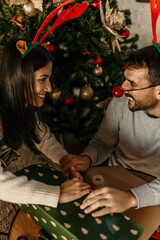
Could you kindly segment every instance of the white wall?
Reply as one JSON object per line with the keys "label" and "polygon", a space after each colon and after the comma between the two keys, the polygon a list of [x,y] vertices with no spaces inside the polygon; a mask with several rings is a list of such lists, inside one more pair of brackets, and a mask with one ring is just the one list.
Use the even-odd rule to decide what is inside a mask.
{"label": "white wall", "polygon": [[[140,48],[145,46],[150,45],[153,37],[152,32],[151,22],[151,18],[150,3],[138,2],[135,0],[117,0],[119,10],[122,9],[129,9],[131,13],[131,17],[132,25],[128,28],[130,32],[130,36],[133,36],[136,32],[139,36],[139,40],[137,43],[138,47]],[[157,40],[159,43],[160,39],[160,15],[157,22]]]}

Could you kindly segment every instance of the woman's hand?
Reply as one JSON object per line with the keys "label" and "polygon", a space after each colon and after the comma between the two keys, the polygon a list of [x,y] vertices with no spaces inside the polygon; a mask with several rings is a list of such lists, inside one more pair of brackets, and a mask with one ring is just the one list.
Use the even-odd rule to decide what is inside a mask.
{"label": "woman's hand", "polygon": [[66,203],[77,199],[80,198],[85,195],[90,193],[91,191],[90,185],[83,182],[76,178],[73,178],[73,179],[66,181],[62,184],[61,183],[60,190],[60,194],[59,203]]}
{"label": "woman's hand", "polygon": [[[130,191],[123,191],[109,187],[103,187],[92,192],[86,197],[80,207],[81,209],[85,209],[84,211],[85,213],[89,213],[93,212],[92,215],[93,217],[97,217],[112,213],[118,213],[123,212],[128,209],[132,207],[136,207],[137,205],[137,200],[133,193]],[[95,212],[96,209],[100,209],[96,211]]]}

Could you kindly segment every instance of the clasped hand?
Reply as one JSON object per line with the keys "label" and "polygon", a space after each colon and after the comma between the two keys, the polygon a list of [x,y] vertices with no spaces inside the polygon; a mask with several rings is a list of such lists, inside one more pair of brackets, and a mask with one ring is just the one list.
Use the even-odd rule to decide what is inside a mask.
{"label": "clasped hand", "polygon": [[88,156],[82,155],[73,155],[69,154],[61,158],[60,162],[60,166],[63,173],[66,178],[70,179],[75,177],[80,179],[81,181],[82,179],[82,177],[80,173],[78,172],[86,172],[89,167],[91,160]]}

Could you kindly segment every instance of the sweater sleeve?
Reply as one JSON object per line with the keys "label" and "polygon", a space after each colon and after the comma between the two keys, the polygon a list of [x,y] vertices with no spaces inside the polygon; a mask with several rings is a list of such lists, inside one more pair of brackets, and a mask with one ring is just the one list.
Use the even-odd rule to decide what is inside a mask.
{"label": "sweater sleeve", "polygon": [[42,183],[34,180],[30,180],[25,176],[20,176],[18,177],[8,171],[5,171],[1,166],[1,162],[0,165],[0,199],[4,201],[15,203],[24,204],[35,204],[46,205],[52,207],[57,207],[59,198],[60,190],[59,186],[53,186]]}
{"label": "sweater sleeve", "polygon": [[138,187],[131,189],[132,193],[136,196],[138,203],[137,209],[138,208],[145,207],[149,206],[160,205],[160,178],[158,178],[149,183],[147,183]]}
{"label": "sweater sleeve", "polygon": [[114,151],[116,145],[118,140],[118,116],[116,108],[117,108],[117,99],[112,99],[108,106],[106,110],[105,115],[98,131],[94,136],[89,143],[88,147],[83,151],[82,155],[86,155],[89,156],[92,161],[91,166],[95,166],[101,164],[111,156],[112,151]]}
{"label": "sweater sleeve", "polygon": [[41,152],[45,155],[55,163],[59,164],[59,160],[64,156],[68,153],[67,152],[58,141],[55,137],[53,133],[52,133],[47,125],[41,122],[40,122],[38,130],[38,132],[40,139],[40,143],[38,144],[35,143],[35,145],[40,151]]}

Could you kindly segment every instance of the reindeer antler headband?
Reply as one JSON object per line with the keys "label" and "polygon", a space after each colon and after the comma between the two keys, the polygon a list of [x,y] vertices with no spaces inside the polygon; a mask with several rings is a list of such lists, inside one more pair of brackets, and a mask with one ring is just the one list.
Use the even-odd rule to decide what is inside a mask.
{"label": "reindeer antler headband", "polygon": [[19,40],[16,44],[17,49],[22,53],[22,59],[35,47],[40,44],[41,44],[44,39],[56,28],[62,24],[62,23],[67,21],[78,17],[87,9],[88,5],[88,3],[86,2],[81,3],[83,4],[76,3],[73,7],[69,6],[68,9],[64,9],[58,16],[52,27],[46,32],[42,38],[38,41],[37,40],[41,32],[44,28],[59,11],[60,9],[66,5],[67,5],[74,1],[75,0],[68,0],[55,9],[48,15],[43,23],[39,29],[32,42],[27,45],[25,41]]}
{"label": "reindeer antler headband", "polygon": [[153,43],[152,45],[157,48],[157,49],[160,54],[160,43],[157,43],[157,39],[156,28],[157,21],[160,13],[160,0],[150,0],[151,17],[152,23],[152,27],[153,39]]}

